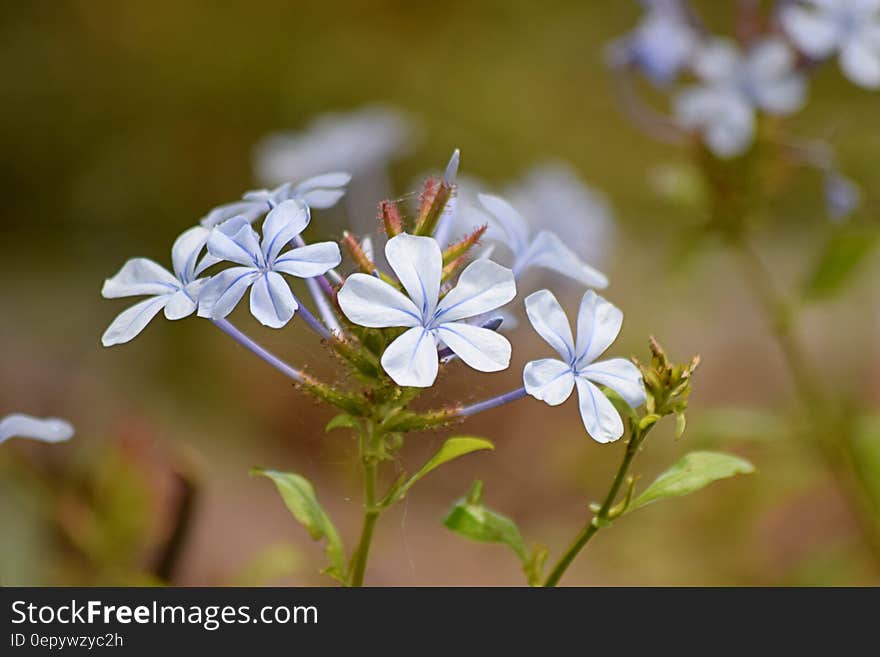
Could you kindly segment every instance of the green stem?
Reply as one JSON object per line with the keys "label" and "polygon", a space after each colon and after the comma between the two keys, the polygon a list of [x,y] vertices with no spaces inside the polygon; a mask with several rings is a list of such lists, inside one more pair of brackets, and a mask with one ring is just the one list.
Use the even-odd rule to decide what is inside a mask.
{"label": "green stem", "polygon": [[731,243],[741,268],[767,319],[771,331],[779,345],[793,380],[794,386],[813,428],[814,439],[812,443],[843,491],[856,520],[865,545],[876,562],[880,565],[880,528],[871,495],[861,475],[846,426],[838,416],[833,403],[819,384],[820,379],[795,334],[793,316],[788,302],[775,288],[774,279],[755,253],[743,239],[732,239]]}
{"label": "green stem", "polygon": [[630,437],[626,445],[623,458],[607,494],[598,512],[576,537],[569,547],[551,571],[544,583],[544,587],[555,587],[575,558],[602,526],[610,522],[609,514],[624,482],[629,468],[643,440],[653,425],[641,430],[630,421]]}
{"label": "green stem", "polygon": [[364,518],[360,538],[356,549],[352,556],[349,571],[349,585],[353,587],[362,587],[375,526],[381,512],[376,503],[377,499],[376,491],[378,475],[378,464],[373,455],[374,443],[376,436],[375,427],[372,420],[367,420],[366,429],[361,432],[360,447],[360,455],[364,471]]}

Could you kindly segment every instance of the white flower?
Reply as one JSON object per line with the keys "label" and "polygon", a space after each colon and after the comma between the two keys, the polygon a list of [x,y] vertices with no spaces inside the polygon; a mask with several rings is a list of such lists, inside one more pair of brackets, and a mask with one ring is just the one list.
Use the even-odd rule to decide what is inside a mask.
{"label": "white flower", "polygon": [[344,196],[346,186],[351,180],[350,174],[342,172],[333,172],[311,177],[298,184],[286,183],[272,190],[262,189],[249,191],[243,195],[242,200],[216,207],[199,221],[203,226],[214,227],[233,217],[241,216],[252,222],[286,200],[298,200],[310,208],[325,209],[333,206]]}
{"label": "white flower", "polygon": [[399,386],[430,387],[438,374],[438,342],[442,342],[470,367],[487,373],[508,368],[511,352],[510,343],[494,331],[460,321],[500,307],[514,298],[516,293],[514,278],[510,270],[487,259],[477,259],[463,270],[455,287],[439,300],[442,269],[442,253],[434,238],[401,234],[389,240],[385,248],[386,259],[406,291],[407,296],[377,277],[359,273],[348,277],[338,296],[339,305],[345,315],[356,324],[370,328],[404,327],[408,329],[387,347],[381,358],[382,367]]}
{"label": "white flower", "polygon": [[342,262],[338,245],[333,242],[323,242],[281,251],[304,230],[310,221],[309,208],[300,201],[290,200],[281,203],[269,212],[262,225],[262,240],[244,217],[233,218],[213,229],[207,243],[209,253],[216,258],[242,265],[227,269],[215,275],[202,291],[199,302],[199,316],[219,319],[228,316],[251,286],[250,309],[253,316],[263,324],[272,328],[281,328],[289,322],[299,305],[282,273],[302,278],[309,278],[321,275]]}
{"label": "white flower", "polygon": [[13,437],[20,437],[33,439],[51,443],[67,441],[74,435],[74,430],[71,424],[64,420],[57,418],[38,418],[22,414],[11,414],[0,419],[0,444]]}
{"label": "white flower", "polygon": [[698,45],[699,37],[689,22],[679,0],[645,0],[646,12],[636,29],[613,46],[612,57],[618,53],[630,63],[634,64],[655,84],[662,86],[672,81],[686,64]]}
{"label": "white flower", "polygon": [[641,407],[646,398],[642,378],[636,366],[627,359],[617,358],[599,362],[594,362],[615,340],[621,328],[623,315],[619,309],[589,289],[583,296],[577,319],[577,343],[573,339],[567,316],[552,293],[547,290],[541,290],[530,295],[525,301],[527,315],[535,330],[558,352],[562,359],[547,358],[526,363],[523,374],[524,386],[528,394],[555,407],[568,399],[574,386],[577,386],[581,417],[588,433],[596,442],[604,443],[616,440],[623,435],[624,427],[618,412],[595,383],[614,389],[633,408]]}
{"label": "white flower", "polygon": [[813,59],[823,59],[839,52],[839,64],[845,75],[853,82],[861,86],[872,89],[880,88],[880,0],[805,0],[795,4],[791,3],[784,5],[779,16],[782,26],[800,50]]}
{"label": "white flower", "polygon": [[509,248],[513,256],[512,270],[517,280],[531,268],[542,268],[551,270],[587,286],[601,289],[607,287],[608,281],[606,276],[586,263],[553,232],[548,230],[540,230],[533,235],[529,225],[518,211],[505,200],[497,196],[486,194],[478,194],[478,198],[486,213],[471,208],[468,220],[474,227],[483,224],[490,225],[484,239],[502,243]]}
{"label": "white flower", "polygon": [[755,107],[770,114],[785,115],[798,110],[804,103],[806,88],[805,78],[795,71],[795,53],[780,39],[767,39],[757,44],[744,54],[729,40],[716,39],[705,47],[695,56],[693,64],[694,71],[704,84],[686,89],[676,98],[675,113],[680,123],[686,128],[700,131],[710,149],[719,157],[730,157],[743,153],[753,142],[755,122]]}
{"label": "white flower", "polygon": [[209,278],[198,278],[199,274],[219,260],[209,254],[199,257],[211,231],[198,225],[186,231],[177,238],[172,247],[173,274],[159,264],[147,258],[135,258],[127,261],[115,276],[104,281],[102,296],[106,298],[115,298],[133,296],[149,296],[149,298],[136,304],[119,314],[102,336],[103,346],[110,346],[127,342],[139,334],[162,308],[167,319],[176,320],[189,316],[196,310],[200,292]]}

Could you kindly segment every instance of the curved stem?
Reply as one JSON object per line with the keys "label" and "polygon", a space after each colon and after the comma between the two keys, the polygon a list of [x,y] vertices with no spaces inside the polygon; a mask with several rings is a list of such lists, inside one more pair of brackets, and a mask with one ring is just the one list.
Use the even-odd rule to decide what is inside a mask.
{"label": "curved stem", "polygon": [[276,356],[254,341],[233,325],[227,319],[220,319],[216,320],[211,320],[214,324],[241,345],[289,378],[299,383],[304,383],[305,377],[301,371],[294,368]]}
{"label": "curved stem", "polygon": [[333,337],[329,329],[316,318],[307,307],[300,302],[295,296],[294,298],[298,306],[296,311],[306,323],[321,339],[328,340]]}
{"label": "curved stem", "polygon": [[641,432],[630,421],[631,434],[626,446],[624,456],[600,509],[587,525],[579,533],[549,574],[543,586],[548,587],[555,587],[563,575],[576,557],[589,541],[609,519],[609,515],[632,462],[641,444],[653,424]]}
{"label": "curved stem", "polygon": [[462,408],[456,414],[456,416],[463,417],[469,417],[476,414],[520,399],[527,396],[526,388],[522,387],[517,389],[490,399]]}

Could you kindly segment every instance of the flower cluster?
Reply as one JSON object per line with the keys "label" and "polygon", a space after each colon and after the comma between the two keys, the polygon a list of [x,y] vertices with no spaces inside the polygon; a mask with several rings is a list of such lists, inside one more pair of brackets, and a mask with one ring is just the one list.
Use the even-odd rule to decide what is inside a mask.
{"label": "flower cluster", "polygon": [[[444,364],[459,361],[480,372],[497,372],[510,367],[512,343],[497,332],[504,307],[515,299],[524,272],[539,267],[586,287],[578,317],[578,338],[575,344],[562,309],[551,292],[543,289],[525,299],[526,314],[536,331],[558,351],[563,360],[541,359],[525,364],[522,389],[486,402],[437,414],[443,422],[528,395],[556,406],[564,401],[577,385],[583,422],[588,434],[601,443],[616,440],[624,433],[622,420],[597,384],[615,391],[634,409],[646,401],[641,374],[631,362],[620,358],[594,362],[613,342],[621,327],[623,313],[592,291],[609,285],[606,276],[583,261],[556,233],[545,229],[533,230],[509,203],[496,195],[479,195],[480,208],[459,208],[456,182],[459,156],[456,150],[442,179],[430,179],[425,185],[416,215],[409,217],[392,201],[383,202],[380,212],[387,237],[383,250],[390,271],[382,271],[373,261],[373,247],[345,232],[340,242],[350,257],[349,271],[344,270],[340,245],[330,241],[307,243],[302,235],[310,224],[311,209],[329,207],[342,197],[350,176],[340,173],[324,174],[297,184],[245,194],[242,200],[216,208],[176,240],[172,248],[172,272],[146,258],[131,259],[102,287],[104,297],[143,296],[148,297],[118,315],[102,337],[105,346],[127,342],[139,334],[161,309],[172,321],[194,314],[210,320],[236,340],[324,400],[356,414],[380,400],[404,400],[385,409],[388,416],[400,415],[419,389],[433,386]],[[259,323],[279,330],[298,314],[337,353],[370,388],[365,397],[315,381],[254,343],[226,319],[250,289],[250,312]],[[291,283],[305,278],[320,320],[298,299]],[[483,240],[509,250],[510,267],[494,261],[494,247],[478,248]],[[456,241],[449,240],[459,229],[466,233]],[[262,217],[260,233],[254,228]]]}
{"label": "flower cluster", "polygon": [[[636,70],[663,89],[670,89],[672,114],[669,119],[643,104],[628,83],[624,83],[624,95],[633,118],[649,131],[665,139],[694,135],[718,158],[727,159],[745,154],[754,145],[762,116],[789,116],[806,105],[809,76],[818,63],[837,55],[842,72],[853,83],[867,89],[880,89],[880,0],[780,0],[768,17],[760,15],[759,3],[740,3],[736,40],[711,34],[686,0],[645,0],[646,13],[635,30],[609,47],[609,62],[620,77]],[[831,149],[824,144],[785,145],[784,152],[798,163],[816,167],[824,173],[827,211],[831,219],[841,219],[853,211],[860,201],[856,186],[838,172]]]}

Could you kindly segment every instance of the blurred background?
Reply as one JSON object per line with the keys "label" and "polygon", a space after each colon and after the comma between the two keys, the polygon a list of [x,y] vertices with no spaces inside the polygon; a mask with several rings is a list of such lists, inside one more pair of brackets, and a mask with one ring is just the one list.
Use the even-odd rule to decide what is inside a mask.
{"label": "blurred background", "polygon": [[[880,583],[880,573],[860,542],[855,520],[823,465],[786,427],[796,404],[778,351],[726,252],[709,242],[687,249],[702,213],[684,200],[695,185],[686,153],[641,136],[621,114],[604,61],[605,46],[635,25],[640,12],[636,2],[284,2],[172,3],[57,0],[7,4],[0,19],[0,77],[5,99],[0,115],[0,411],[62,416],[74,422],[78,435],[64,446],[14,441],[0,446],[0,580],[4,584],[322,584],[323,551],[289,515],[270,482],[248,477],[252,465],[298,472],[310,478],[349,547],[355,543],[362,513],[354,444],[344,431],[323,432],[333,411],[318,406],[203,320],[156,320],[131,344],[104,349],[99,336],[127,302],[101,300],[100,285],[131,256],[146,256],[168,265],[172,240],[214,207],[252,188],[341,168],[354,173],[351,192],[337,208],[314,213],[312,236],[338,239],[347,224],[363,234],[375,229],[375,203],[415,193],[424,174],[441,170],[454,148],[462,149],[462,177],[486,189],[540,203],[539,185],[565,189],[576,201],[553,210],[612,281],[605,295],[627,315],[614,355],[646,356],[650,333],[679,361],[701,353],[686,436],[677,442],[666,424],[653,433],[635,469],[647,482],[690,449],[724,449],[752,460],[758,473],[724,481],[692,496],[647,507],[600,534],[574,565],[565,583],[588,585],[843,585]],[[487,504],[516,519],[528,542],[544,542],[557,556],[587,517],[586,504],[605,494],[623,445],[602,446],[586,438],[573,400],[555,409],[528,398],[452,431],[412,435],[401,459],[418,465],[453,432],[485,436],[497,443],[495,453],[469,455],[428,478],[380,522],[366,583],[377,585],[519,585],[519,562],[501,546],[471,544],[443,528],[440,519],[475,477],[485,480]],[[833,298],[805,307],[802,334],[828,386],[849,393],[867,412],[859,416],[868,466],[880,491],[880,381],[878,258],[869,256]],[[793,133],[831,140],[844,170],[870,199],[880,193],[880,96],[850,86],[830,64],[812,82],[808,108],[791,120]],[[756,247],[783,286],[798,286],[836,226],[825,216],[819,175],[803,169],[785,181],[771,220],[760,227]],[[505,373],[480,375],[452,366],[422,403],[473,402],[518,386],[523,363],[549,354],[545,345],[524,325],[512,333],[515,360]],[[242,329],[290,361],[332,379],[336,373],[320,344],[296,322],[280,332],[259,327],[244,307],[232,318]],[[704,2],[700,5],[712,25],[729,25],[734,2]],[[557,284],[563,304],[575,309],[580,290]],[[523,286],[532,291],[547,280],[537,275]]]}

